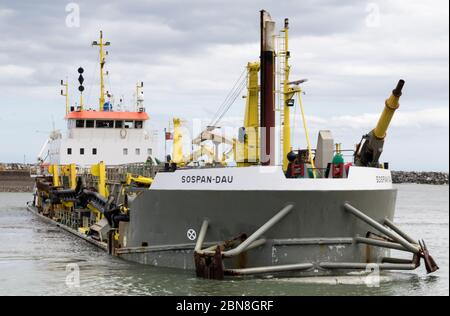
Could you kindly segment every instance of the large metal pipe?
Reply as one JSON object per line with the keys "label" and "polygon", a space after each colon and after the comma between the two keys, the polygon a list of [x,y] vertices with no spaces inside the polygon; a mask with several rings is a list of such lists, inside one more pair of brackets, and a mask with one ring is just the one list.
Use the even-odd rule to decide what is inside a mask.
{"label": "large metal pipe", "polygon": [[310,263],[304,263],[302,264],[292,264],[288,265],[270,266],[259,267],[239,269],[227,269],[223,272],[227,275],[247,275],[258,274],[278,272],[283,272],[300,270],[304,270],[311,269],[314,265]]}
{"label": "large metal pipe", "polygon": [[379,160],[383,150],[386,133],[395,112],[399,106],[399,102],[405,82],[404,80],[400,80],[389,98],[385,102],[385,106],[383,111],[375,128],[368,135],[364,135],[355,153],[355,165],[360,166],[379,167]]}
{"label": "large metal pipe", "polygon": [[260,125],[262,129],[260,145],[260,160],[263,165],[275,165],[275,134],[274,130],[275,126],[275,99],[274,95],[275,87],[275,73],[274,69],[275,65],[275,46],[274,42],[275,32],[275,22],[272,21],[269,13],[263,10],[261,12],[261,23],[260,27],[261,33],[261,48],[260,57],[261,71],[260,69],[261,93]]}
{"label": "large metal pipe", "polygon": [[[262,238],[263,239],[259,239],[253,242],[248,246],[244,249],[244,251],[248,251],[255,248],[259,247],[265,244],[267,241],[266,239]],[[235,256],[235,254],[228,252],[224,252],[223,255],[224,258],[227,258]]]}
{"label": "large metal pipe", "polygon": [[417,246],[412,244],[393,233],[388,229],[365,214],[351,205],[347,203],[344,204],[344,209],[374,228],[389,237],[403,246],[409,251],[415,253],[419,253],[421,249]]}
{"label": "large metal pipe", "polygon": [[225,252],[223,252],[223,256],[227,257],[231,257],[236,256],[247,250],[249,246],[255,242],[258,239],[266,232],[270,229],[290,212],[294,208],[293,203],[286,206],[275,215],[250,236],[240,244],[240,245],[233,249]]}
{"label": "large metal pipe", "polygon": [[400,244],[385,241],[377,240],[370,238],[357,237],[353,240],[355,240],[355,242],[360,243],[386,248],[393,249],[401,251],[412,252],[410,251]]}
{"label": "large metal pipe", "polygon": [[201,227],[194,251],[197,252],[198,252],[201,250],[208,227],[209,223],[207,220],[204,220]]}
{"label": "large metal pipe", "polygon": [[345,269],[364,270],[368,268],[375,266],[380,270],[415,270],[417,267],[417,265],[412,263],[410,264],[383,263],[356,263],[334,262],[322,262],[319,267],[326,269]]}
{"label": "large metal pipe", "polygon": [[384,224],[390,228],[403,238],[409,242],[413,244],[418,244],[418,241],[414,240],[414,239],[404,232],[390,220],[387,218],[385,218],[384,223]]}
{"label": "large metal pipe", "polygon": [[403,264],[413,264],[413,261],[409,259],[397,258],[387,257],[383,257],[381,261],[382,263],[386,263]]}
{"label": "large metal pipe", "polygon": [[381,116],[380,117],[376,127],[373,131],[374,135],[379,139],[383,139],[386,137],[386,133],[395,112],[399,107],[399,100],[402,94],[402,90],[404,86],[405,82],[404,80],[400,80],[397,85],[397,86],[393,91],[390,97],[385,101],[385,107]]}
{"label": "large metal pipe", "polygon": [[[246,251],[259,247],[265,244],[267,241],[266,239],[262,238],[263,239],[259,239],[250,244],[245,250]],[[216,253],[215,249],[216,249],[218,245],[214,245],[205,249],[197,251],[196,252],[200,254],[210,255],[214,255]],[[230,255],[226,252],[221,254],[223,255],[224,258],[235,256],[234,255]]]}

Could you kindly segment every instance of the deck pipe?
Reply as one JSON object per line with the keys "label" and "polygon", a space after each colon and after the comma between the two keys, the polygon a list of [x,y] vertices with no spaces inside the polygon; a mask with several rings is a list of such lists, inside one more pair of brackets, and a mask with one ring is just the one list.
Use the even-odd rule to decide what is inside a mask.
{"label": "deck pipe", "polygon": [[400,244],[384,241],[374,239],[370,238],[356,237],[354,239],[356,243],[368,244],[369,245],[381,247],[386,248],[393,249],[401,251],[412,252]]}
{"label": "deck pipe", "polygon": [[417,265],[413,263],[409,264],[389,263],[380,263],[382,264],[374,263],[356,263],[334,262],[321,262],[319,267],[326,269],[346,269],[363,270],[375,264],[379,270],[415,270],[417,267]]}
{"label": "deck pipe", "polygon": [[236,256],[247,250],[250,245],[251,245],[265,233],[288,214],[290,213],[294,206],[293,204],[288,204],[274,216],[269,220],[250,236],[245,240],[241,244],[235,248],[228,251],[223,252],[223,256],[227,257],[231,257]]}
{"label": "deck pipe", "polygon": [[[260,239],[259,239],[251,243],[244,251],[248,251],[255,248],[259,247],[265,244],[268,241],[264,238]],[[213,245],[213,246],[206,248],[205,249],[196,251],[197,253],[201,254],[210,255],[214,255],[216,251],[214,250],[216,249],[218,245]],[[226,252],[221,255],[225,258],[229,258],[235,256],[235,254],[231,253],[231,255]]]}
{"label": "deck pipe", "polygon": [[313,264],[309,263],[303,263],[299,264],[294,264],[274,266],[269,266],[249,268],[237,269],[227,269],[224,271],[226,275],[245,275],[260,274],[278,272],[283,272],[301,270],[307,270],[313,268]]}
{"label": "deck pipe", "polygon": [[399,235],[403,238],[409,242],[413,244],[418,244],[418,241],[415,240],[404,232],[390,220],[387,218],[384,219],[384,224],[390,228]]}
{"label": "deck pipe", "polygon": [[402,264],[413,264],[413,260],[400,258],[384,257],[383,259],[382,257],[381,263],[385,263]]}
{"label": "deck pipe", "polygon": [[384,234],[389,237],[403,246],[409,251],[416,254],[420,252],[420,248],[416,245],[414,245],[393,233],[388,229],[362,212],[354,207],[348,203],[344,203],[344,209],[374,228],[380,232]]}
{"label": "deck pipe", "polygon": [[[248,251],[255,248],[259,247],[265,244],[268,241],[264,238],[260,239],[258,239],[253,242],[246,247],[242,252],[244,251]],[[224,258],[229,258],[237,255],[233,253],[228,251],[229,252],[224,252],[223,255]]]}
{"label": "deck pipe", "polygon": [[197,252],[198,252],[201,250],[206,234],[209,224],[208,220],[204,220],[201,227],[197,240],[194,251]]}

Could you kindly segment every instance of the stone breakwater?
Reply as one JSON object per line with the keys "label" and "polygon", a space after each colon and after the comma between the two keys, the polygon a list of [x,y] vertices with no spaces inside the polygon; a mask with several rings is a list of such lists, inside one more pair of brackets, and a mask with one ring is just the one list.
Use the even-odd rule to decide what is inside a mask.
{"label": "stone breakwater", "polygon": [[438,185],[448,185],[449,183],[448,177],[448,173],[440,172],[414,172],[396,171],[392,171],[392,177],[393,183],[398,183],[396,184],[405,183],[425,184]]}
{"label": "stone breakwater", "polygon": [[30,172],[27,170],[0,170],[0,192],[33,192],[34,180],[30,176]]}

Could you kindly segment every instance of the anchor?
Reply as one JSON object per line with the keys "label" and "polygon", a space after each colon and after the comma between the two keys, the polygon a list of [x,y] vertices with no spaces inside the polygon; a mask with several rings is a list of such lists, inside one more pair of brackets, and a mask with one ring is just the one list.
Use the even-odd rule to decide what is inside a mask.
{"label": "anchor", "polygon": [[432,273],[438,270],[439,268],[432,256],[429,253],[428,249],[424,240],[422,239],[423,240],[419,240],[419,245],[421,250],[420,254],[424,261],[426,269],[428,274]]}
{"label": "anchor", "polygon": [[214,254],[212,256],[204,253],[194,252],[194,257],[197,277],[209,279],[222,280],[224,279],[224,268],[222,255],[221,250],[219,244],[215,248]]}

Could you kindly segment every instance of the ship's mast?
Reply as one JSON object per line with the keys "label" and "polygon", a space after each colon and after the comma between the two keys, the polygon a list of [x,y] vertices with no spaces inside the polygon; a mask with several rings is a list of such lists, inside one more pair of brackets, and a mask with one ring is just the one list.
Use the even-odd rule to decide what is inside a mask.
{"label": "ship's mast", "polygon": [[139,111],[143,109],[143,105],[142,107],[143,101],[142,92],[143,86],[143,82],[141,82],[136,84],[136,111]]}
{"label": "ship's mast", "polygon": [[275,123],[275,105],[274,94],[275,86],[274,69],[275,57],[274,38],[275,22],[272,21],[270,16],[267,11],[261,10],[261,45],[260,64],[261,68],[260,73],[261,78],[260,82],[261,86],[260,95],[261,95],[260,118],[260,124],[262,131],[260,134],[261,139],[260,146],[260,160],[263,165],[275,165],[275,139],[274,135]]}
{"label": "ship's mast", "polygon": [[105,55],[104,46],[109,46],[111,42],[104,42],[103,39],[103,33],[104,32],[100,31],[100,37],[99,42],[95,41],[91,44],[94,46],[99,46],[100,66],[100,90],[99,107],[99,111],[103,111],[103,106],[105,102],[105,98],[104,79],[104,66],[106,62],[105,59]]}
{"label": "ship's mast", "polygon": [[287,154],[292,150],[291,145],[291,138],[290,115],[290,106],[289,102],[290,98],[289,93],[289,77],[290,73],[289,58],[290,56],[288,43],[289,37],[288,30],[289,32],[289,22],[286,17],[284,28],[282,32],[284,35],[284,49],[283,53],[284,61],[284,69],[283,88],[283,109],[284,113],[283,132],[283,170],[287,170],[288,163]]}
{"label": "ship's mast", "polygon": [[68,82],[67,77],[65,83],[64,80],[61,80],[61,86],[65,87],[64,88],[64,90],[61,90],[61,95],[65,97],[66,115],[69,113],[69,101],[68,86]]}

